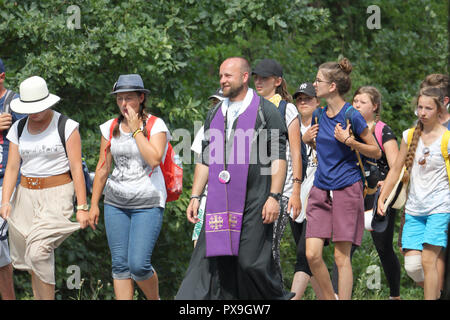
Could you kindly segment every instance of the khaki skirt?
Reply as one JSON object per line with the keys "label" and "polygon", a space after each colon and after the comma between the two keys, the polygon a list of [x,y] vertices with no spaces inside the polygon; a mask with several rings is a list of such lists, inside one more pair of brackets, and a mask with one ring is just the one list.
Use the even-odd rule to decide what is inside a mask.
{"label": "khaki skirt", "polygon": [[80,223],[69,221],[73,214],[73,199],[74,191],[73,182],[44,189],[28,189],[19,184],[12,202],[13,208],[10,217],[8,218],[9,232],[10,255],[14,268],[21,270],[31,271],[42,281],[49,284],[55,284],[54,250],[71,234],[80,228]]}

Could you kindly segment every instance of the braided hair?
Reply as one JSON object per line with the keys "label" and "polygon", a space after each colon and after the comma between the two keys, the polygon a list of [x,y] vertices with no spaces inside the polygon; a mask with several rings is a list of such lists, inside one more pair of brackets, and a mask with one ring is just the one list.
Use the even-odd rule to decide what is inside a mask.
{"label": "braided hair", "polygon": [[[423,130],[423,124],[419,119],[416,126],[408,151],[405,161],[406,172],[404,173],[403,180],[402,178],[403,183],[407,183],[410,178],[411,169],[413,165],[416,151],[417,147],[421,134]],[[417,107],[420,96],[425,96],[429,97],[433,99],[437,107],[438,111],[444,108],[443,104],[444,100],[444,93],[442,89],[435,87],[425,87],[420,90],[415,103]]]}

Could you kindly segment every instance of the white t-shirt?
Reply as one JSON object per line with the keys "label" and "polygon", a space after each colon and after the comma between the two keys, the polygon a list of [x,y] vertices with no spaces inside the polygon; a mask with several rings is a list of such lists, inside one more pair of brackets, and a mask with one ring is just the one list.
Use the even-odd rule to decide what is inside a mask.
{"label": "white t-shirt", "polygon": [[[283,191],[283,195],[288,198],[291,197],[293,190],[293,180],[292,182],[293,177],[292,158],[290,152],[290,146],[288,141],[286,144],[286,147],[287,173]],[[296,107],[291,103],[287,103],[286,107],[285,120],[286,126],[288,129],[293,120],[297,118],[299,113]],[[300,178],[302,177],[297,177]]]}
{"label": "white t-shirt", "polygon": [[[21,175],[28,177],[46,177],[65,173],[70,170],[69,162],[67,157],[58,132],[57,127],[58,120],[61,114],[57,111],[53,111],[53,117],[48,127],[42,132],[38,134],[30,134],[27,129],[28,123],[27,119],[19,142],[17,128],[19,121],[16,121],[9,130],[7,137],[9,141],[19,146],[19,152],[22,160],[21,169]],[[65,135],[66,143],[73,131],[78,128],[79,124],[68,118],[65,128]]]}
{"label": "white t-shirt", "polygon": [[193,142],[191,148],[192,151],[198,154],[201,154],[202,152],[202,141],[204,138],[204,126],[202,126],[198,131],[196,134]]}
{"label": "white t-shirt", "polygon": [[[114,162],[114,169],[106,184],[104,193],[105,197],[104,203],[122,208],[133,209],[159,207],[164,208],[167,196],[165,185],[164,177],[159,166],[154,168],[151,178],[149,175],[152,170],[151,166],[143,159],[134,138],[131,133],[125,133],[120,125],[120,136],[111,138],[111,152]],[[168,143],[171,139],[170,132],[162,119],[158,118],[155,122],[150,133],[150,137],[161,132],[166,132]],[[102,136],[107,140],[109,140],[111,125],[114,119],[112,119],[100,125]],[[166,153],[168,144],[167,142],[163,158],[164,160]]]}
{"label": "white t-shirt", "polygon": [[[317,164],[314,160],[317,156],[316,151],[306,144],[306,149],[308,157],[308,163],[306,173],[306,177],[302,183],[301,188],[301,193],[300,195],[302,207],[301,211],[299,215],[295,221],[299,223],[303,222],[306,217],[307,198],[311,189],[313,185],[314,180],[314,176],[317,168]],[[311,126],[305,126],[301,125],[301,132],[303,136]],[[289,216],[293,217],[292,212]]]}
{"label": "white t-shirt", "polygon": [[[441,144],[442,136],[428,146],[430,153],[426,158],[426,162],[423,166],[418,164],[419,159],[423,156],[424,145],[421,138],[419,139],[411,172],[408,197],[405,207],[405,212],[414,216],[424,216],[437,213],[450,213],[450,188],[445,163],[441,151]],[[407,144],[407,134],[408,130],[403,131],[403,139]],[[450,154],[450,142],[447,150]]]}
{"label": "white t-shirt", "polygon": [[237,117],[243,113],[247,108],[250,104],[253,98],[254,94],[253,89],[249,88],[243,101],[235,101],[233,102],[228,99],[230,98],[225,98],[222,103],[221,108],[223,116],[227,115],[227,137],[229,138],[231,134],[233,124]]}
{"label": "white t-shirt", "polygon": [[[202,150],[202,140],[204,140],[204,126],[202,126],[198,131],[196,134],[193,142],[191,148],[192,151],[198,154],[201,154]],[[205,209],[206,202],[205,201],[201,201],[201,204],[199,209]],[[202,195],[205,196],[207,195],[207,189],[208,185],[206,184],[203,192]]]}

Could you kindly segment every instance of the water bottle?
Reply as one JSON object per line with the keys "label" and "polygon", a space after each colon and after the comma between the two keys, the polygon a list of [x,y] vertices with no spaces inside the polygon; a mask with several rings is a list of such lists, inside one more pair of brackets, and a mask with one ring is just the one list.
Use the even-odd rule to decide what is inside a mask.
{"label": "water bottle", "polygon": [[178,154],[175,154],[174,156],[174,160],[175,164],[179,166],[181,168],[183,168],[181,159]]}

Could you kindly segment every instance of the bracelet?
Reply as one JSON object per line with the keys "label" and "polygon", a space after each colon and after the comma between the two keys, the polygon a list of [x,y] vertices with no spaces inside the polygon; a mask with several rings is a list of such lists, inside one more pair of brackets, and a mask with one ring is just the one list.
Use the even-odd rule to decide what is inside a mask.
{"label": "bracelet", "polygon": [[144,132],[140,129],[138,129],[135,131],[134,132],[132,136],[134,139],[135,137],[139,132]]}
{"label": "bracelet", "polygon": [[0,207],[2,207],[8,205],[11,207],[12,207],[11,203],[9,202],[7,203],[1,204]]}
{"label": "bracelet", "polygon": [[298,178],[294,178],[292,179],[293,183],[297,183],[301,184],[302,182],[302,180]]}
{"label": "bracelet", "polygon": [[347,139],[351,138],[350,134],[344,141],[344,144],[346,144]]}
{"label": "bracelet", "polygon": [[191,199],[196,199],[200,201],[201,196],[197,195],[191,195],[190,199],[193,200]]}

